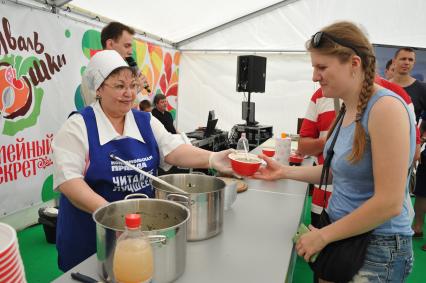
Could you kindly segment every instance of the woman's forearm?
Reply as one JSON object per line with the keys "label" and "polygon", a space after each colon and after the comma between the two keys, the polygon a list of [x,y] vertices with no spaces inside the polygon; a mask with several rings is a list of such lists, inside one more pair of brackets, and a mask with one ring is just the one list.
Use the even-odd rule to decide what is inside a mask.
{"label": "woman's forearm", "polygon": [[[323,166],[322,165],[316,166],[287,166],[283,165],[282,168],[282,178],[285,179],[290,179],[309,183],[314,184],[319,184],[322,170]],[[328,184],[331,184],[332,180],[331,172],[328,179]]]}
{"label": "woman's forearm", "polygon": [[165,157],[165,161],[169,164],[186,168],[209,168],[209,157],[212,152],[196,147],[187,144],[183,144],[179,146]]}
{"label": "woman's forearm", "polygon": [[72,179],[62,183],[59,187],[60,192],[64,194],[71,202],[75,206],[80,209],[88,213],[92,213],[100,207],[108,203],[105,199],[91,189],[86,182],[82,179],[76,178],[77,179]]}

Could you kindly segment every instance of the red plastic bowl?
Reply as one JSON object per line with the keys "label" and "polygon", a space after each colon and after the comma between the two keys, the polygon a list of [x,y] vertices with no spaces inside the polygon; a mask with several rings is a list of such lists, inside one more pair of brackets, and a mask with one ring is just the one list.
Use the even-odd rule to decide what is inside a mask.
{"label": "red plastic bowl", "polygon": [[241,176],[250,176],[254,174],[259,168],[261,164],[261,159],[256,156],[256,155],[248,153],[249,160],[247,162],[247,159],[245,153],[232,153],[227,156],[230,158],[233,171],[237,174]]}
{"label": "red plastic bowl", "polygon": [[270,148],[264,147],[266,148],[262,148],[262,153],[267,156],[269,157],[273,157],[275,154],[275,150],[274,148]]}
{"label": "red plastic bowl", "polygon": [[294,154],[289,156],[289,163],[296,165],[300,165],[303,161],[303,156],[296,154]]}

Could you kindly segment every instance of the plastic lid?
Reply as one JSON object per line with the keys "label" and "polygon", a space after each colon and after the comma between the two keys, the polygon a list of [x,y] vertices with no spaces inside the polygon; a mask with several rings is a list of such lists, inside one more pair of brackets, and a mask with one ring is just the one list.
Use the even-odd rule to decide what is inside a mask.
{"label": "plastic lid", "polygon": [[138,214],[127,214],[125,218],[125,223],[128,228],[137,228],[141,226],[141,216]]}

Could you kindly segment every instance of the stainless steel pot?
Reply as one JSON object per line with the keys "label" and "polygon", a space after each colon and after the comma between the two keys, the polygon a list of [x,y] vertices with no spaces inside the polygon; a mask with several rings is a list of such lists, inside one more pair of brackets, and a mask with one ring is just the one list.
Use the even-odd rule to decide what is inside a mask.
{"label": "stainless steel pot", "polygon": [[191,213],[191,217],[188,223],[187,237],[188,241],[194,241],[207,239],[216,235],[222,231],[223,223],[224,201],[224,189],[226,185],[224,181],[212,176],[207,176],[192,174],[171,174],[158,177],[188,193],[186,196],[177,194],[166,186],[155,181],[152,182],[155,192],[156,198],[173,200],[177,201],[179,200],[186,204],[189,208]]}
{"label": "stainless steel pot", "polygon": [[159,241],[151,240],[154,257],[154,282],[159,282],[164,283],[173,281],[183,274],[185,269],[186,259],[187,224],[190,214],[188,208],[180,204],[171,201],[155,199],[129,199],[111,203],[99,209],[93,213],[93,218],[96,224],[98,272],[102,279],[108,282],[115,282],[114,278],[112,265],[116,241],[124,230],[125,215],[131,213],[136,213],[141,214],[142,220],[142,229],[147,236],[155,239],[160,238],[161,243],[152,243]]}

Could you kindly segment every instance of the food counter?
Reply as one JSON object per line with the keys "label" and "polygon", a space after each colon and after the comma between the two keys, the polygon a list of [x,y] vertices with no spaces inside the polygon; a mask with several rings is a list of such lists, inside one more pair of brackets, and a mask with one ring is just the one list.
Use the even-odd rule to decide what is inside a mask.
{"label": "food counter", "polygon": [[[223,232],[215,237],[203,241],[187,243],[187,251],[186,268],[184,274],[174,282],[180,283],[241,282],[247,283],[253,282],[291,282],[296,254],[293,247],[292,239],[301,220],[307,192],[307,184],[295,181],[285,180],[274,182],[268,182],[256,180],[245,180],[248,184],[248,191],[239,194],[231,209],[225,210]],[[71,270],[55,280],[54,283],[76,282],[70,276],[70,272],[78,272],[98,279],[96,254],[89,258]],[[258,148],[252,152],[257,153]],[[304,163],[310,163],[309,159]]]}

